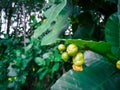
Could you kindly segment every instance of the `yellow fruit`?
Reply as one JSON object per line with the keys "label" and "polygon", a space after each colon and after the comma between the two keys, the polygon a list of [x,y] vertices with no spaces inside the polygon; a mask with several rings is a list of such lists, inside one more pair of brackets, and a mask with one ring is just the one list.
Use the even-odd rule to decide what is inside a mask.
{"label": "yellow fruit", "polygon": [[62,58],[66,63],[68,61],[69,57],[68,53],[67,52],[63,52],[61,58],[62,56]]}
{"label": "yellow fruit", "polygon": [[75,56],[76,55],[78,51],[78,47],[74,44],[70,44],[67,48],[67,50],[65,51],[67,51],[69,56]]}
{"label": "yellow fruit", "polygon": [[83,64],[84,62],[84,55],[80,52],[78,52],[74,58],[73,56],[73,64],[79,66]]}
{"label": "yellow fruit", "polygon": [[12,78],[10,77],[9,76],[8,81],[12,81]]}
{"label": "yellow fruit", "polygon": [[33,66],[32,71],[35,72],[35,68]]}
{"label": "yellow fruit", "polygon": [[64,51],[66,48],[64,44],[60,44],[58,47],[59,52],[60,51]]}
{"label": "yellow fruit", "polygon": [[14,79],[15,80],[18,78],[15,76]]}
{"label": "yellow fruit", "polygon": [[45,22],[47,20],[45,19],[42,21]]}
{"label": "yellow fruit", "polygon": [[83,69],[82,65],[80,66],[75,65],[73,64],[72,66],[73,70],[78,71],[83,71]]}
{"label": "yellow fruit", "polygon": [[116,68],[120,69],[120,60],[118,60],[116,64]]}

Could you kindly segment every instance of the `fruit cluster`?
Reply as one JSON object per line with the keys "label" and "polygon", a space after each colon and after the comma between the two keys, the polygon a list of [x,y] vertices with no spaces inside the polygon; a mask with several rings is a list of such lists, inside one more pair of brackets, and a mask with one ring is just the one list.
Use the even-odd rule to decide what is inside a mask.
{"label": "fruit cluster", "polygon": [[66,62],[71,58],[72,58],[72,61],[73,65],[72,66],[75,71],[82,71],[83,69],[82,64],[83,66],[84,60],[84,56],[82,52],[81,52],[77,46],[78,45],[73,44],[69,44],[67,47],[63,44],[61,44],[58,46],[58,50],[59,50],[61,54],[61,58]]}

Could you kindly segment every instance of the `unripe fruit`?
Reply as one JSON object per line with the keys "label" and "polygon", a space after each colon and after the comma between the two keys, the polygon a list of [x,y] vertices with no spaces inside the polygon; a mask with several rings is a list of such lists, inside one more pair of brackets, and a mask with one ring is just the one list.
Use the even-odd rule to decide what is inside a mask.
{"label": "unripe fruit", "polygon": [[116,64],[116,68],[120,69],[120,60],[118,60]]}
{"label": "unripe fruit", "polygon": [[66,48],[64,44],[60,44],[58,47],[59,52],[60,51],[64,51]]}
{"label": "unripe fruit", "polygon": [[74,58],[73,56],[73,64],[79,66],[83,64],[84,62],[84,55],[80,52],[78,52]]}
{"label": "unripe fruit", "polygon": [[83,71],[83,69],[82,65],[80,66],[75,65],[73,64],[72,66],[73,70],[78,71]]}
{"label": "unripe fruit", "polygon": [[14,79],[15,80],[18,78],[15,76]]}
{"label": "unripe fruit", "polygon": [[65,51],[67,51],[69,56],[75,56],[78,51],[78,47],[74,44],[70,44],[67,48],[67,50]]}
{"label": "unripe fruit", "polygon": [[67,52],[63,52],[61,58],[62,56],[62,58],[66,63],[68,61],[69,57],[68,53]]}
{"label": "unripe fruit", "polygon": [[34,68],[33,66],[32,71],[35,72],[35,67]]}
{"label": "unripe fruit", "polygon": [[9,76],[8,81],[12,81],[12,78],[10,77]]}

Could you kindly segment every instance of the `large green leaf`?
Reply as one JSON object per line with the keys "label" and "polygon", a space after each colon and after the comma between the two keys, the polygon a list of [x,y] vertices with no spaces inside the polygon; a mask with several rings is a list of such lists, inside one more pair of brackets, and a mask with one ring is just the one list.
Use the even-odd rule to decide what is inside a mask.
{"label": "large green leaf", "polygon": [[55,3],[59,3],[63,0],[49,0],[50,2]]}
{"label": "large green leaf", "polygon": [[74,30],[74,27],[78,24],[76,23],[72,25],[73,27],[73,38],[78,38],[85,39],[89,40],[93,38],[92,37],[94,29],[94,25],[91,14],[87,12],[85,12],[81,13],[81,14],[77,16],[77,18],[79,21],[79,23],[77,29]]}
{"label": "large green leaf", "polygon": [[58,4],[56,4],[50,7],[45,13],[46,18],[47,18],[45,22],[43,22],[43,23],[40,27],[36,29],[32,37],[33,38],[37,38],[48,29],[51,25],[51,24],[56,18],[60,13],[65,6],[66,6],[67,0],[63,0]]}
{"label": "large green leaf", "polygon": [[80,38],[85,40],[89,40],[92,39],[93,30],[95,29],[93,29],[94,25],[92,24],[90,25],[79,25],[77,29],[74,34],[73,38]]}
{"label": "large green leaf", "polygon": [[94,29],[93,30],[94,26],[94,25],[91,14],[88,12],[83,12],[79,14],[76,18],[77,21],[78,19],[78,23],[76,20],[76,23],[72,24],[73,34],[73,38],[77,38],[86,39],[88,40],[89,38],[89,40],[93,38],[92,37]]}
{"label": "large green leaf", "polygon": [[[116,69],[114,65],[109,62],[107,62],[106,58],[101,58],[100,56],[100,58],[93,57],[93,60],[92,61],[96,58],[96,62],[95,60],[94,63],[90,64],[88,67],[84,68],[85,69],[81,72],[76,72],[72,70],[71,70],[64,74],[61,78],[57,80],[55,84],[51,87],[51,90],[119,90],[120,86],[119,83],[120,85],[120,71],[119,73],[117,69]],[[88,60],[92,60],[90,59],[92,58],[88,59]]]}
{"label": "large green leaf", "polygon": [[112,60],[113,61],[117,59],[112,55],[111,50],[111,44],[107,42],[99,41],[101,42],[91,41],[84,40],[78,39],[65,39],[66,42],[73,43],[79,46],[79,47],[93,51],[105,56],[106,57]]}
{"label": "large green leaf", "polygon": [[[71,11],[71,5],[69,4],[72,4],[68,2],[68,4],[66,0],[62,1],[61,2],[61,3],[64,2],[64,6],[62,3],[61,6],[60,5],[58,9],[56,5],[54,5],[50,8],[44,13],[47,18],[47,21],[45,22],[40,26],[42,30],[43,31],[37,32],[37,31],[36,29],[36,34],[34,34],[35,38],[36,38],[49,29],[50,31],[51,29],[51,32],[47,34],[42,38],[41,45],[46,45],[54,43],[58,38],[58,37],[62,30],[66,30],[69,24],[68,19],[68,17]],[[49,14],[53,13],[52,14],[52,15]],[[40,30],[39,27],[38,29]],[[52,12],[53,11],[55,12]]]}
{"label": "large green leaf", "polygon": [[41,45],[46,45],[54,43],[58,38],[58,37],[62,30],[66,30],[67,29],[69,24],[68,19],[69,13],[70,15],[71,9],[70,4],[67,4],[67,5],[61,12],[58,16],[55,22],[56,22],[54,26],[53,27],[52,31],[46,35],[42,38]]}
{"label": "large green leaf", "polygon": [[106,40],[112,44],[112,52],[116,55],[120,48],[120,30],[118,25],[119,21],[117,13],[115,13],[109,17],[106,24],[105,30],[105,34]]}
{"label": "large green leaf", "polygon": [[[85,65],[88,66],[89,66],[94,63],[104,58],[102,57],[104,56],[101,56],[98,54],[89,50],[85,51],[84,53]],[[107,59],[104,61],[109,61]]]}

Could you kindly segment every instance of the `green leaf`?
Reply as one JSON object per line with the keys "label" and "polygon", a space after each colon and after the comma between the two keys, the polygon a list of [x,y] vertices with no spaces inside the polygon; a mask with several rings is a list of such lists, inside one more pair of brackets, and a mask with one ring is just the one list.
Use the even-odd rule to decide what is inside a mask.
{"label": "green leaf", "polygon": [[45,13],[45,15],[47,19],[44,23],[43,21],[43,23],[40,27],[36,29],[32,37],[33,38],[37,38],[48,29],[51,25],[51,24],[56,18],[65,6],[67,2],[67,0],[63,0],[60,4],[54,5],[48,9]]}
{"label": "green leaf", "polygon": [[73,38],[77,38],[75,39],[80,38],[85,40],[89,40],[92,39],[93,29],[94,31],[93,27],[94,29],[94,25],[92,24],[90,25],[79,25],[77,29],[74,34]]}
{"label": "green leaf", "polygon": [[93,51],[102,55],[103,55],[111,60],[115,62],[115,60],[117,60],[115,56],[111,53],[111,44],[107,42],[101,41],[98,42],[94,41],[90,41],[78,39],[62,39],[67,42],[76,44],[77,45],[81,48]]}
{"label": "green leaf", "polygon": [[32,57],[26,58],[24,56],[22,57],[23,59],[21,61],[22,64],[21,69],[24,70],[32,59]]}
{"label": "green leaf", "polygon": [[53,67],[52,68],[52,73],[53,73],[59,69],[59,63],[55,63]]}
{"label": "green leaf", "polygon": [[22,84],[24,84],[26,80],[26,75],[27,77],[28,73],[24,71],[23,73],[22,71],[22,73],[18,79],[18,81]]}
{"label": "green leaf", "polygon": [[69,24],[68,17],[71,11],[71,9],[70,4],[67,4],[67,5],[60,13],[57,17],[55,21],[55,25],[54,23],[53,28],[51,32],[46,35],[42,38],[41,45],[48,45],[54,43],[55,43],[58,38],[60,33],[64,30],[64,31],[67,30]]}
{"label": "green leaf", "polygon": [[82,48],[87,48],[93,51],[95,51],[101,53],[106,53],[110,52],[111,48],[111,47],[110,43],[102,41],[98,42],[94,41],[90,41],[79,39],[68,39],[64,40],[66,39],[62,39],[67,42],[76,44],[77,45]]}
{"label": "green leaf", "polygon": [[29,44],[29,45],[25,47],[25,51],[28,51],[32,48],[33,44]]}
{"label": "green leaf", "polygon": [[[102,60],[104,57],[99,55],[99,54],[96,53],[89,50],[85,51],[84,53],[85,65],[88,66],[89,66],[94,63],[100,61],[98,60]],[[106,58],[105,62],[107,60]]]}
{"label": "green leaf", "polygon": [[55,50],[54,55],[55,59],[53,60],[56,62],[60,62],[61,60],[61,55],[58,50]]}
{"label": "green leaf", "polygon": [[[85,39],[89,40],[93,38],[92,37],[94,29],[94,23],[92,19],[92,15],[88,12],[82,12],[84,13],[79,13],[81,14],[77,16],[77,20],[79,21],[79,25],[78,23],[73,24],[73,34],[74,32],[73,37],[74,38],[78,38]],[[74,28],[77,24],[78,26],[76,30],[76,27],[74,31]]]}
{"label": "green leaf", "polygon": [[22,65],[21,64],[22,59],[19,57],[17,57],[15,61],[15,65],[18,66]]}
{"label": "green leaf", "polygon": [[42,57],[44,58],[42,59],[46,59],[50,57],[50,52],[46,52],[48,53],[44,53]]}
{"label": "green leaf", "polygon": [[39,73],[39,79],[42,80],[48,72],[50,70],[46,69],[41,73]]}
{"label": "green leaf", "polygon": [[33,22],[35,19],[35,15],[31,15],[33,16],[30,16],[30,18]]}
{"label": "green leaf", "polygon": [[55,3],[59,3],[63,0],[49,0],[50,2]]}
{"label": "green leaf", "polygon": [[120,76],[119,78],[120,72],[118,72],[114,65],[113,65],[104,58],[102,58],[99,60],[96,59],[96,62],[93,63],[89,66],[85,68],[84,69],[82,72],[78,72],[71,70],[64,74],[61,78],[57,80],[55,84],[51,87],[51,90],[74,90],[72,89],[77,90],[89,90],[87,89],[92,90],[119,90],[120,86],[119,84],[120,82]]}
{"label": "green leaf", "polygon": [[45,68],[46,67],[44,67],[40,68],[37,72],[38,74],[42,72]]}
{"label": "green leaf", "polygon": [[120,30],[118,25],[119,21],[117,13],[115,13],[109,17],[106,24],[105,31],[105,37],[107,41],[111,43],[112,47],[112,53],[114,53],[116,55],[120,48]]}
{"label": "green leaf", "polygon": [[45,65],[45,60],[44,59],[40,57],[36,57],[35,60],[36,64],[40,65],[38,66]]}
{"label": "green leaf", "polygon": [[66,26],[68,26],[68,23],[66,19],[68,18],[64,15],[62,16],[63,15],[59,16],[55,25],[54,26],[53,30],[48,34],[42,38],[41,45],[48,45],[54,43],[55,43],[58,38],[59,34],[61,31],[61,30],[66,29]]}

